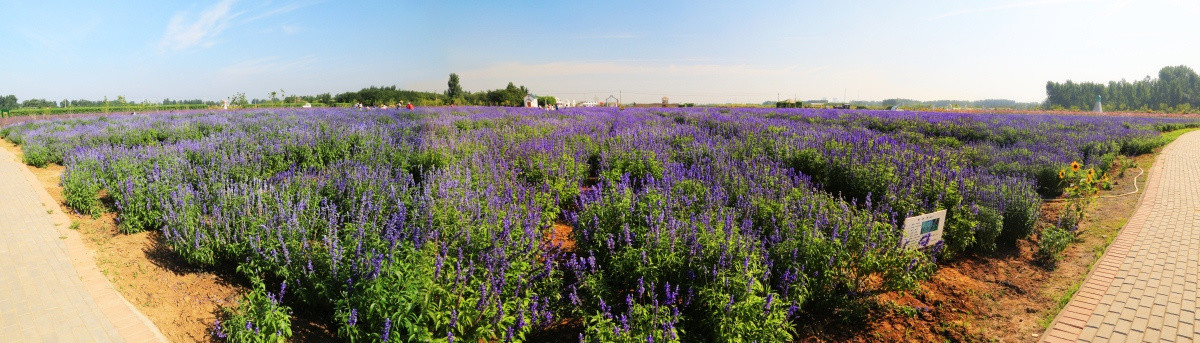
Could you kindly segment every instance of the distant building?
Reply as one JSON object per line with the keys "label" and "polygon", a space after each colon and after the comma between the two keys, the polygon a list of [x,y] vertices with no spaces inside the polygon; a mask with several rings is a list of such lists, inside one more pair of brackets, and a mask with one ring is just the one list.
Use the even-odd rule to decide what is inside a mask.
{"label": "distant building", "polygon": [[664,96],[662,99],[662,107],[668,107],[669,103],[669,98]]}
{"label": "distant building", "polygon": [[619,99],[612,95],[610,95],[605,101],[604,105],[607,107],[619,107]]}
{"label": "distant building", "polygon": [[537,97],[533,94],[527,94],[524,98],[524,107],[531,108],[535,108],[539,106]]}
{"label": "distant building", "polygon": [[596,107],[600,105],[596,102],[592,101],[586,101],[578,104],[579,107]]}

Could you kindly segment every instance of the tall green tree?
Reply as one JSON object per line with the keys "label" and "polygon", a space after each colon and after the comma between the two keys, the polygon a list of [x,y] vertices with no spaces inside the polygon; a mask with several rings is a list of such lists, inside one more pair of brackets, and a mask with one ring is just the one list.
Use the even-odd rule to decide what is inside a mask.
{"label": "tall green tree", "polygon": [[14,95],[9,95],[0,97],[0,109],[12,109],[18,107],[19,103],[17,97]]}
{"label": "tall green tree", "polygon": [[1084,110],[1092,108],[1098,96],[1103,96],[1102,102],[1105,110],[1155,111],[1174,112],[1191,112],[1200,108],[1200,76],[1190,67],[1181,65],[1164,67],[1159,72],[1156,79],[1150,76],[1131,82],[1125,80],[1111,81],[1106,84],[1086,82],[1076,83],[1069,80],[1061,83],[1051,81],[1046,84],[1047,98],[1043,106],[1048,109],[1075,109]]}
{"label": "tall green tree", "polygon": [[455,73],[452,73],[449,75],[448,86],[445,96],[453,101],[453,99],[459,98],[463,95],[463,91],[460,82],[459,76]]}

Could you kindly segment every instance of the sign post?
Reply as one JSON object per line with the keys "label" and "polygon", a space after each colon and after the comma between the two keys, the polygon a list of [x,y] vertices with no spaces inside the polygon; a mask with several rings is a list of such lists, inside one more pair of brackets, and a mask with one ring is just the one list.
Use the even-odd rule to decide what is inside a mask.
{"label": "sign post", "polygon": [[905,248],[925,248],[933,245],[942,240],[943,232],[947,210],[942,210],[935,212],[906,218],[904,222],[904,238],[903,240]]}

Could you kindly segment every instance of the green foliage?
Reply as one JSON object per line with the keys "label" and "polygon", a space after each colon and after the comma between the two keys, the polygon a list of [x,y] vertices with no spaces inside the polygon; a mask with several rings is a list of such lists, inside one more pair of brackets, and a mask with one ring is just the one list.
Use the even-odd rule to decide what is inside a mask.
{"label": "green foliage", "polygon": [[1098,174],[1094,168],[1085,169],[1077,162],[1073,162],[1070,166],[1059,170],[1059,176],[1064,186],[1064,195],[1067,205],[1060,216],[1057,227],[1074,233],[1078,228],[1078,224],[1083,221],[1088,206],[1095,201],[1095,197],[1102,179],[1107,177]]}
{"label": "green foliage", "polygon": [[27,145],[22,148],[23,152],[23,162],[32,166],[41,168],[50,163],[53,158],[51,155],[51,151],[48,147],[42,146],[29,146]]}
{"label": "green foliage", "polygon": [[1181,65],[1164,67],[1159,72],[1158,77],[1154,79],[1148,76],[1144,79],[1131,82],[1122,81],[1111,81],[1107,84],[1087,82],[1076,83],[1069,80],[1063,83],[1046,82],[1047,99],[1043,105],[1045,109],[1070,108],[1077,111],[1083,109],[1091,110],[1094,106],[1097,96],[1101,96],[1105,109],[1134,109],[1145,112],[1153,110],[1168,113],[1193,113],[1200,105],[1200,77],[1189,67]]}
{"label": "green foliage", "polygon": [[285,294],[286,286],[281,284],[280,293],[274,294],[266,291],[262,280],[255,278],[252,281],[252,290],[241,298],[235,307],[226,307],[222,309],[225,320],[214,325],[213,333],[216,338],[226,340],[230,342],[286,342],[292,334],[291,325],[291,308],[281,304],[281,300]]}
{"label": "green foliage", "polygon": [[69,170],[63,173],[61,181],[66,205],[73,209],[79,213],[92,216],[98,216],[104,212],[104,207],[99,198],[99,195],[102,185],[95,175],[88,171],[98,169],[98,166],[81,166],[81,168]]}
{"label": "green foliage", "polygon": [[460,83],[459,76],[455,73],[450,73],[448,83],[448,88],[446,92],[445,91],[445,96],[451,100],[451,103],[456,103],[453,101],[464,95],[463,90]]}
{"label": "green foliage", "polygon": [[1133,156],[1150,153],[1156,148],[1161,147],[1167,143],[1160,137],[1148,137],[1146,138],[1137,138],[1128,140],[1122,143],[1121,148],[1121,153],[1126,155]]}
{"label": "green foliage", "polygon": [[1074,233],[1056,226],[1046,226],[1041,233],[1041,238],[1038,244],[1038,249],[1036,253],[1039,260],[1051,265],[1061,259],[1061,254],[1074,239]]}

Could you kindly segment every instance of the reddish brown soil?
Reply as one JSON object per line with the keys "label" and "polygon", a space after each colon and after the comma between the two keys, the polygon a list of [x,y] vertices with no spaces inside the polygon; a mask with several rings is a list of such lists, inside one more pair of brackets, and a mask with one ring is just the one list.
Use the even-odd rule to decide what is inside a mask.
{"label": "reddish brown soil", "polygon": [[[108,213],[97,218],[68,213],[74,229],[80,232],[85,245],[95,253],[95,262],[117,291],[151,320],[170,341],[185,342],[210,340],[210,329],[222,307],[234,305],[240,295],[249,290],[230,275],[219,274],[191,267],[176,257],[162,241],[158,232],[154,231],[123,235],[117,231],[114,214]],[[66,205],[59,182],[64,166],[49,165],[44,168],[27,166],[64,210],[69,209]],[[332,341],[331,334],[321,326],[305,318],[298,317],[293,319],[296,341]],[[20,148],[0,138],[0,147],[22,156]]]}
{"label": "reddish brown soil", "polygon": [[[1035,259],[1037,237],[1021,241],[1016,248],[985,257],[971,257],[943,264],[932,278],[914,292],[882,294],[864,321],[855,323],[809,323],[799,329],[798,342],[849,341],[895,342],[906,341],[1004,341],[1035,342],[1086,275],[1090,267],[1131,215],[1140,197],[1139,193],[1123,197],[1099,199],[1091,206],[1074,243],[1064,251],[1062,260],[1050,267]],[[187,267],[160,243],[157,231],[126,235],[117,233],[111,213],[96,219],[71,214],[89,247],[96,251],[97,264],[119,291],[153,321],[168,338],[175,341],[204,340],[220,306],[229,305],[246,289],[223,276]],[[310,320],[296,318],[297,341],[327,341],[332,338],[328,330]],[[54,165],[45,168],[30,167],[57,201],[63,202],[58,180],[64,168]],[[570,226],[556,222],[549,231],[547,239],[551,246],[560,245],[566,252],[574,249]],[[1117,178],[1114,190],[1100,192],[1102,196],[1126,193],[1133,190],[1132,182],[1138,171],[1134,169]],[[1062,203],[1048,202],[1042,208],[1040,227],[1055,222],[1062,207]],[[578,323],[564,321],[550,336],[566,337],[580,329]],[[1153,154],[1134,158],[1142,168],[1148,170],[1154,158]],[[1,139],[0,146],[20,155],[20,149]],[[1137,181],[1144,188],[1145,175]]]}
{"label": "reddish brown soil", "polygon": [[[877,304],[862,323],[817,323],[801,328],[800,341],[811,342],[846,341],[893,342],[910,341],[968,341],[1036,342],[1046,327],[1085,277],[1091,265],[1101,254],[1135,209],[1142,193],[1122,197],[1098,199],[1089,209],[1077,235],[1077,240],[1064,251],[1062,260],[1049,267],[1034,257],[1037,247],[1037,237],[1020,241],[1016,249],[996,252],[993,256],[965,258],[942,265],[933,277],[914,292],[884,294],[875,299]],[[1101,196],[1127,193],[1133,190],[1132,182],[1138,171],[1132,168],[1122,177],[1114,177],[1117,183],[1112,190],[1100,192]],[[1055,222],[1064,205],[1059,202],[1047,202],[1043,207],[1039,227]],[[1134,158],[1143,169],[1148,170],[1153,161],[1153,154]],[[1138,181],[1140,188],[1145,186],[1144,174]]]}
{"label": "reddish brown soil", "polygon": [[548,233],[547,238],[550,247],[557,247],[563,251],[571,252],[575,250],[575,242],[572,236],[572,227],[562,222],[557,222],[553,224]]}

